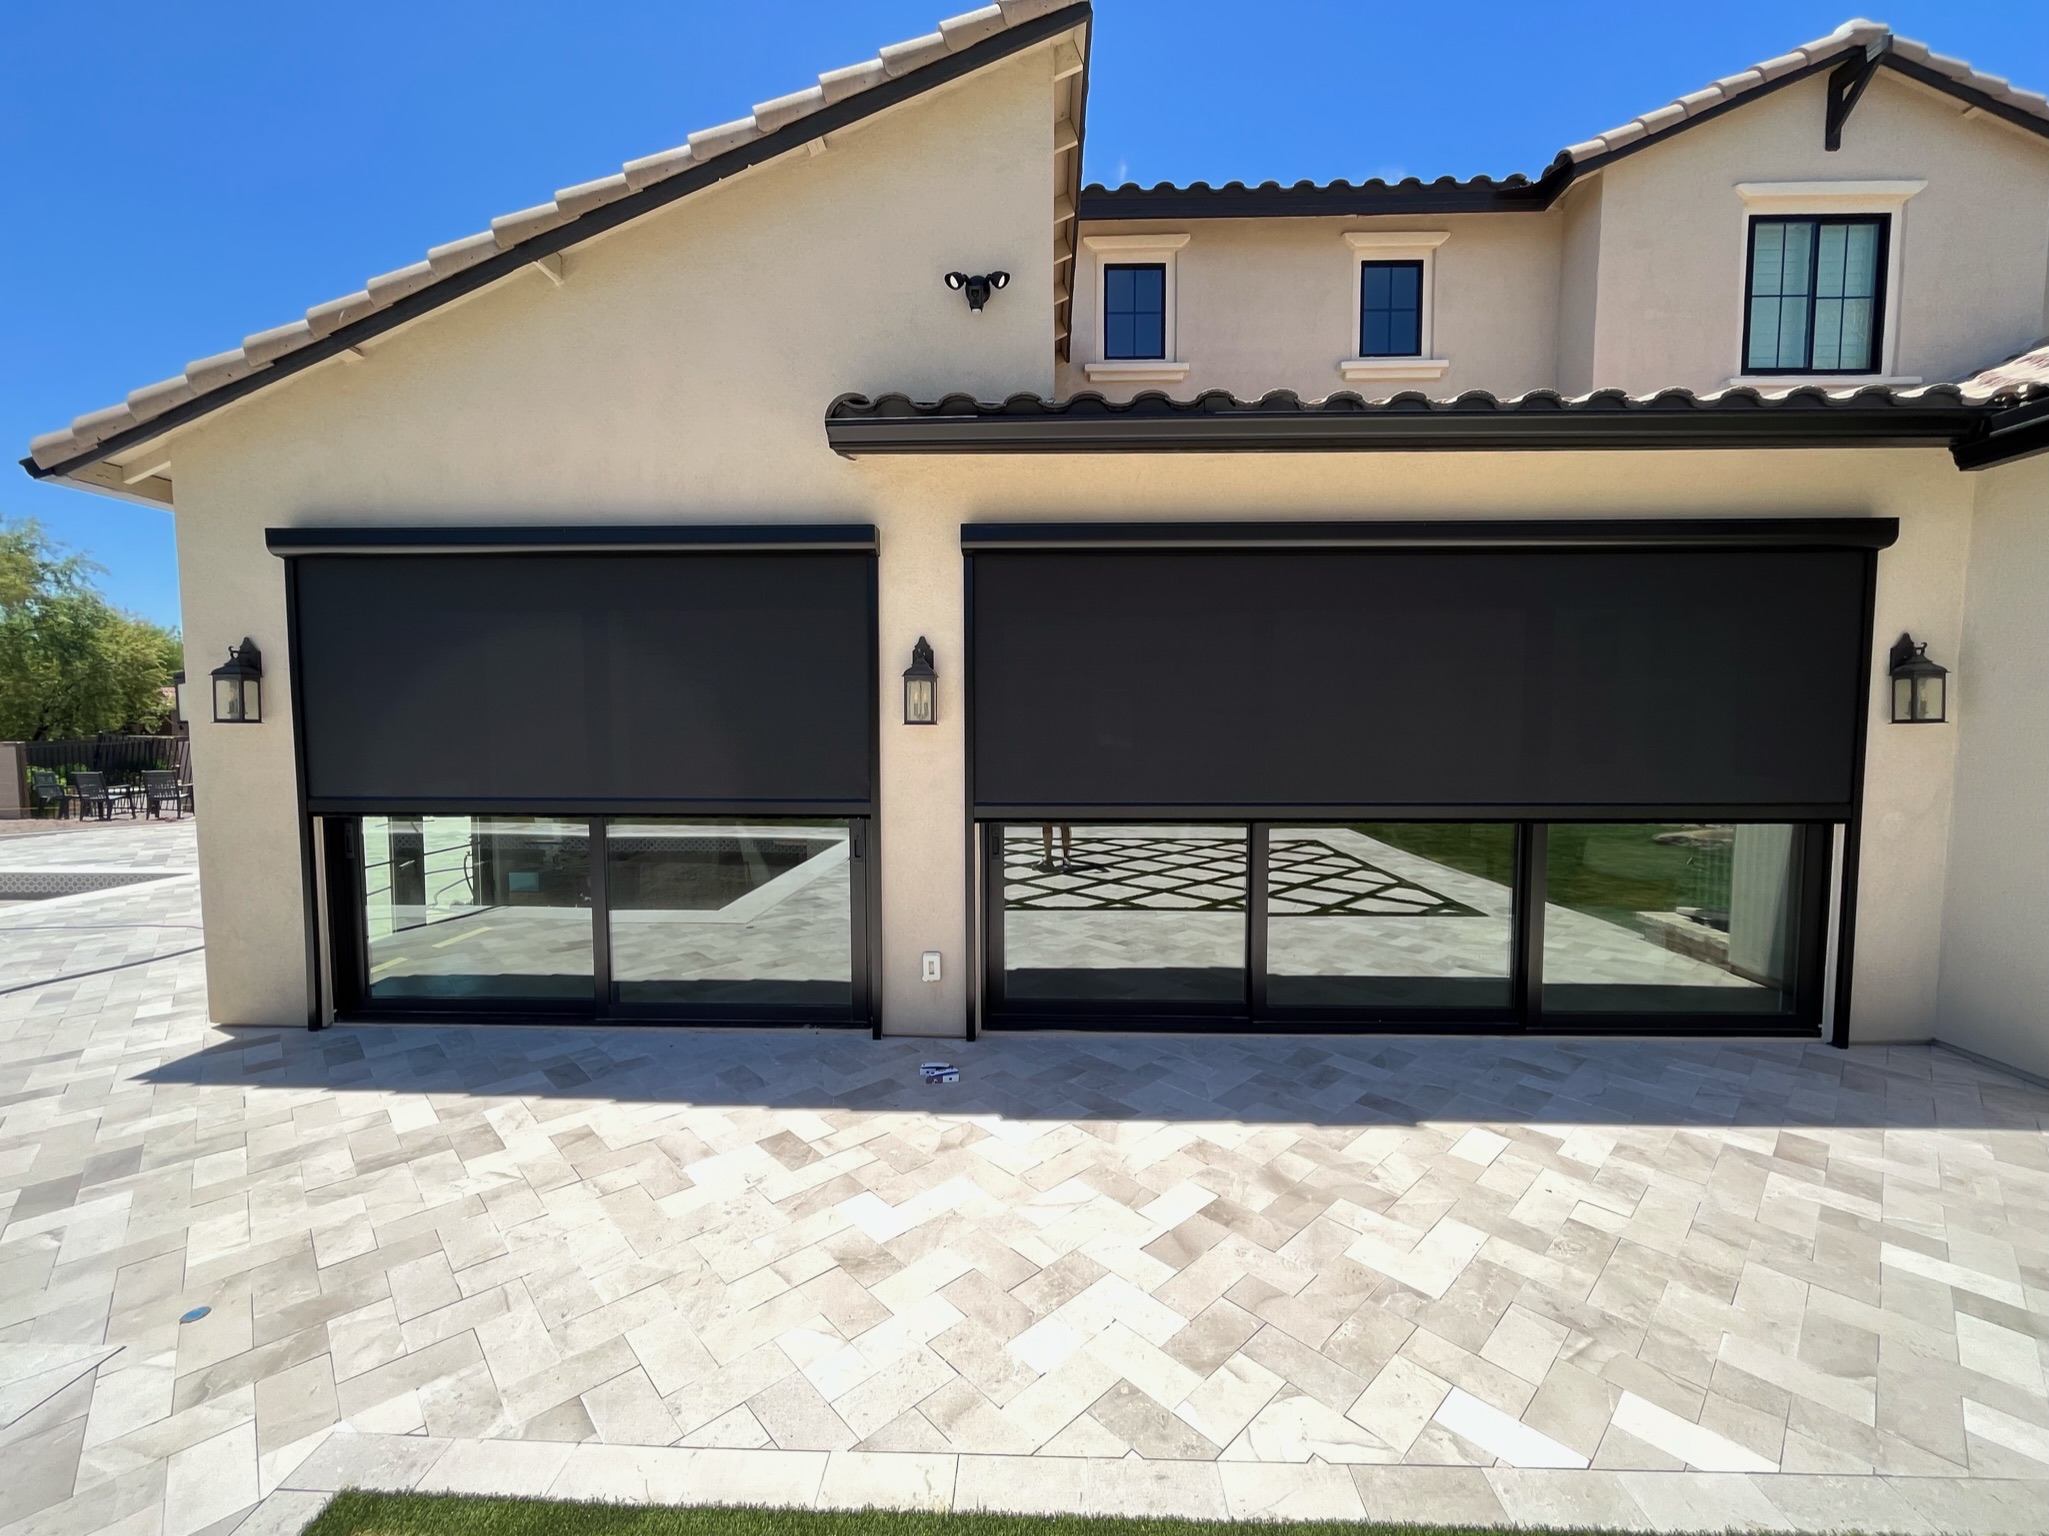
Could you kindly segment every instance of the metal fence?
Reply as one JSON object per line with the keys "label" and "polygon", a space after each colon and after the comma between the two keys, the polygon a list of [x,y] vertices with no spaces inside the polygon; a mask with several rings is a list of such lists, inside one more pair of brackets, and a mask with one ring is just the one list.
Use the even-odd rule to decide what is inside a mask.
{"label": "metal fence", "polygon": [[46,769],[67,777],[70,770],[82,768],[103,773],[111,784],[140,784],[143,770],[173,769],[182,783],[190,780],[189,739],[181,736],[142,736],[106,735],[87,740],[18,742],[23,768]]}

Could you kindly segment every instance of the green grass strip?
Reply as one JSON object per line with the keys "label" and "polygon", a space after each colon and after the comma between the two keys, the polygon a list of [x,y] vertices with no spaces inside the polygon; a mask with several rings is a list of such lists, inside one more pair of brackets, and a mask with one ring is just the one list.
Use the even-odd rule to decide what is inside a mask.
{"label": "green grass strip", "polygon": [[[655,1507],[545,1500],[346,1491],[337,1495],[305,1536],[1251,1536],[1472,1536],[1502,1528],[1462,1526],[1391,1525],[1366,1522],[1241,1522],[1153,1517],[1025,1516],[1004,1514],[829,1511],[723,1506]],[[1586,1529],[1569,1536],[1620,1536]]]}

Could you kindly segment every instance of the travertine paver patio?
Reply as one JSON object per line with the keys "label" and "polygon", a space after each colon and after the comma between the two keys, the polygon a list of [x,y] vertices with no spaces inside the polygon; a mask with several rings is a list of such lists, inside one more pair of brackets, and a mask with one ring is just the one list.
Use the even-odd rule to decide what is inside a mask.
{"label": "travertine paver patio", "polygon": [[2049,1503],[2049,1093],[1944,1052],[1750,1042],[1016,1037],[942,1049],[965,1069],[957,1087],[919,1086],[916,1043],[813,1034],[444,1029],[210,1029],[192,932],[192,881],[185,878],[0,912],[0,1532],[294,1530],[342,1482],[617,1497],[1310,1514],[1647,1526],[2041,1530]]}

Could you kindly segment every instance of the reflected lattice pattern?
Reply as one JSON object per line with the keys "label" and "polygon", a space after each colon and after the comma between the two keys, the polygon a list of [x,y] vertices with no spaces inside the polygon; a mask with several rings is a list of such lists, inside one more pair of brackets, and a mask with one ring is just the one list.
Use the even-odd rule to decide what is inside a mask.
{"label": "reflected lattice pattern", "polygon": [[[1011,911],[1130,910],[1244,911],[1246,848],[1240,839],[1172,837],[1089,837],[1076,830],[1070,863],[1059,868],[1060,847],[1056,833],[1053,870],[1042,867],[1043,845],[1015,828],[1006,840],[1004,906]],[[1274,916],[1339,915],[1477,916],[1476,910],[1316,839],[1292,839],[1272,843],[1269,859],[1269,911]]]}

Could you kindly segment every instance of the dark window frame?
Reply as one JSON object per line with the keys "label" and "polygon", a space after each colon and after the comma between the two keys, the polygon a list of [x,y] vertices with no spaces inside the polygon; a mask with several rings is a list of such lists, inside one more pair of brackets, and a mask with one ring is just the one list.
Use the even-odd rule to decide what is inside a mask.
{"label": "dark window frame", "polygon": [[[1750,215],[1746,234],[1743,285],[1740,375],[1750,377],[1773,377],[1882,375],[1883,369],[1892,216],[1889,212],[1844,214],[1804,213]],[[1817,368],[1812,366],[1820,228],[1829,225],[1874,225],[1878,231],[1874,263],[1870,356],[1868,366],[1860,368]],[[1805,349],[1808,367],[1752,367],[1751,348],[1757,232],[1762,225],[1808,224],[1815,227],[1816,237],[1810,242]]]}
{"label": "dark window frame", "polygon": [[[1427,262],[1420,258],[1401,258],[1389,259],[1367,258],[1359,261],[1358,354],[1362,359],[1383,359],[1422,358],[1426,356],[1426,337],[1429,296]],[[1368,274],[1375,270],[1407,269],[1416,273],[1415,345],[1412,351],[1372,350],[1366,346],[1369,310],[1366,294]],[[1391,306],[1382,312],[1392,315],[1400,312]]]}
{"label": "dark window frame", "polygon": [[[1169,275],[1167,261],[1109,262],[1102,265],[1102,352],[1104,361],[1168,361],[1168,324],[1167,323]],[[1110,337],[1111,306],[1110,277],[1113,272],[1158,272],[1160,283],[1159,339],[1157,351],[1117,351],[1112,349]],[[1145,312],[1134,308],[1126,313],[1136,316]]]}
{"label": "dark window frame", "polygon": [[[1813,1039],[1828,1037],[1828,940],[1836,882],[1854,878],[1832,851],[1835,823],[1802,818],[1792,821],[1800,850],[1795,898],[1799,911],[1790,1006],[1773,1012],[1579,1011],[1546,998],[1543,982],[1548,832],[1551,826],[1597,818],[1431,816],[1431,820],[1506,820],[1517,829],[1508,1003],[1499,1007],[1270,1004],[1269,1000],[1267,879],[1271,829],[1303,822],[1252,818],[1180,817],[1156,813],[1117,817],[1075,816],[1068,825],[1199,825],[1247,832],[1245,995],[1238,1003],[1181,1003],[1016,999],[1006,996],[1004,876],[1000,831],[1032,823],[988,818],[970,823],[979,868],[980,1028],[998,1031],[1065,1029],[1122,1031],[1502,1034],[1506,1033],[1635,1036],[1755,1035]],[[1703,806],[1701,818],[1751,824],[1767,820],[1748,813],[1726,816]],[[1596,819],[1617,822],[1666,821],[1666,816],[1615,815]]]}
{"label": "dark window frame", "polygon": [[[607,894],[607,837],[612,824],[637,820],[634,813],[558,817],[562,822],[585,825],[588,848],[593,969],[590,995],[528,998],[373,996],[370,985],[371,954],[364,891],[368,870],[360,814],[316,817],[315,833],[323,848],[325,925],[336,1023],[427,1021],[482,1024],[577,1023],[604,1025],[715,1025],[877,1029],[880,888],[872,811],[845,817],[850,829],[851,998],[847,1005],[783,1003],[694,1003],[620,999],[613,996],[611,910]],[[809,817],[761,816],[750,808],[732,807],[730,813],[763,823],[814,820]],[[370,814],[405,816],[403,811]]]}

